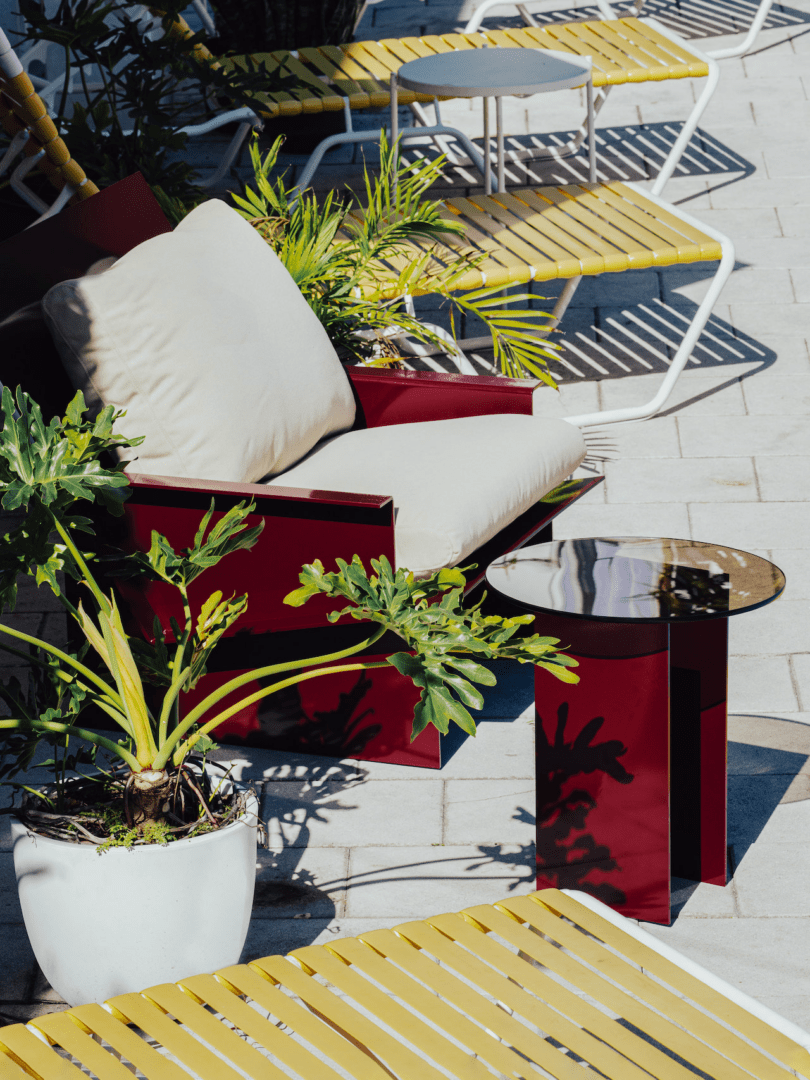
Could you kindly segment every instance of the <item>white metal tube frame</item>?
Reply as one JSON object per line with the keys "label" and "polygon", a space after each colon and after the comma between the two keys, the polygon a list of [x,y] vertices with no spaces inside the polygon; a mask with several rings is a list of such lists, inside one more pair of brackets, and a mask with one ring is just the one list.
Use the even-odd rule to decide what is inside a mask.
{"label": "white metal tube frame", "polygon": [[652,195],[637,184],[627,182],[626,186],[640,193],[669,212],[673,213],[719,242],[722,254],[718,268],[678,348],[670,366],[656,394],[646,404],[604,411],[563,417],[571,424],[581,427],[647,419],[657,414],[667,401],[697,342],[711,314],[719,295],[734,267],[735,255],[733,243],[727,236],[656,196]]}
{"label": "white metal tube frame", "polygon": [[635,922],[619,914],[589,894],[578,890],[562,889],[562,892],[603,918],[622,931],[733,1002],[801,1046],[810,1050],[810,1034],[752,997],[644,930]]}

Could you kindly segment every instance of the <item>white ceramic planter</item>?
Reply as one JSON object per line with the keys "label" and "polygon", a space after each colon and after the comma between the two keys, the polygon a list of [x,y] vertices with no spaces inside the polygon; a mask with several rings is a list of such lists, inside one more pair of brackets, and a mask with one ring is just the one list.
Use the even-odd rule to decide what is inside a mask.
{"label": "white ceramic planter", "polygon": [[251,795],[246,816],[222,830],[169,844],[112,849],[101,854],[91,845],[70,843],[37,836],[15,818],[12,822],[14,862],[23,916],[34,954],[49,984],[71,1005],[105,1001],[111,997],[237,963],[247,934],[255,886],[257,799]]}

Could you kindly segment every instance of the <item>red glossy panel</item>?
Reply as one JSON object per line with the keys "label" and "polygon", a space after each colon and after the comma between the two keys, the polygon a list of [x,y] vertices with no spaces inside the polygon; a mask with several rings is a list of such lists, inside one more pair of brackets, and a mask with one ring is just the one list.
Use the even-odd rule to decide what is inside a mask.
{"label": "red glossy panel", "polygon": [[[627,916],[666,924],[670,922],[668,766],[669,760],[667,626],[621,626],[621,650],[614,641],[607,657],[593,656],[593,640],[584,621],[544,616],[536,620],[537,631],[559,637],[570,644],[569,653],[580,660],[580,684],[566,686],[541,669],[536,669],[537,887],[565,887],[585,890]],[[582,627],[586,648],[579,652],[579,632]]]}
{"label": "red glossy panel", "polygon": [[[680,772],[673,768],[672,791],[673,872],[694,880],[725,886],[727,872],[727,618],[671,627],[671,655],[673,694],[673,717],[672,738],[673,762],[680,762]],[[676,708],[678,686],[690,688],[680,696],[680,709]]]}
{"label": "red glossy panel", "polygon": [[0,316],[41,298],[50,287],[61,281],[82,275],[93,262],[107,255],[123,255],[143,241],[171,230],[171,226],[163,214],[151,190],[139,172],[85,200],[67,207],[54,217],[35,225],[0,244],[0,279],[3,283],[3,293],[0,302]]}
{"label": "red glossy panel", "polygon": [[[392,667],[365,671],[345,672],[311,680],[267,697],[245,709],[220,727],[214,737],[286,751],[439,769],[441,765],[439,733],[431,726],[410,743],[414,707],[419,697],[418,690]],[[234,671],[205,676],[191,693],[183,696],[181,708],[184,715],[214,689],[243,672]],[[259,690],[259,684],[253,682],[226,698],[223,708]]]}
{"label": "red glossy panel", "polygon": [[531,414],[534,382],[493,377],[470,376],[425,372],[398,371],[390,372],[372,368],[348,367],[347,371],[358,401],[357,427],[372,427],[466,416],[511,413]]}
{"label": "red glossy panel", "polygon": [[[226,596],[248,592],[250,608],[230,633],[248,628],[254,633],[323,625],[326,613],[342,605],[326,598],[315,598],[299,609],[283,605],[283,597],[297,586],[301,565],[319,558],[331,569],[337,556],[349,561],[357,553],[366,564],[383,554],[395,561],[391,507],[379,511],[384,524],[372,524],[333,520],[329,515],[322,518],[277,517],[256,514],[247,519],[250,526],[265,518],[265,529],[252,550],[233,553],[195,582],[190,589],[191,604],[199,604],[218,589]],[[132,503],[125,510],[128,548],[148,550],[153,529],[163,532],[177,549],[191,544],[203,512],[195,507],[172,507]],[[120,587],[142,634],[151,636],[154,615],[167,630],[170,616],[181,619],[182,611],[176,590],[161,582],[122,582]]]}

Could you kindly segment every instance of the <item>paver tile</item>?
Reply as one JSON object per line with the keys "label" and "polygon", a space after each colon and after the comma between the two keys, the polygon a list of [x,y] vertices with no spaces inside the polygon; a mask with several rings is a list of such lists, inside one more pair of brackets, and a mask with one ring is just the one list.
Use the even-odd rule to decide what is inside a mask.
{"label": "paver tile", "polygon": [[788,658],[784,656],[777,657],[735,656],[731,655],[728,662],[728,710],[735,712],[767,712],[778,711],[790,713],[800,708],[793,682]]}
{"label": "paver tile", "polygon": [[787,503],[751,503],[725,504],[716,510],[708,504],[694,504],[690,506],[690,517],[696,538],[709,539],[715,537],[744,550],[763,548],[772,548],[780,544],[787,546],[800,546],[800,538],[804,537],[810,527],[810,509],[807,504]]}
{"label": "paver tile", "polygon": [[677,422],[674,417],[659,417],[643,422],[630,422],[608,426],[604,430],[604,444],[614,447],[610,455],[618,460],[643,456],[651,458],[678,458],[680,451]]}
{"label": "paver tile", "polygon": [[805,600],[790,600],[780,597],[766,606],[732,618],[729,625],[729,651],[735,656],[777,655],[810,652],[810,614]]}
{"label": "paver tile", "polygon": [[782,302],[770,304],[757,302],[741,303],[735,302],[730,305],[731,321],[736,330],[755,336],[761,331],[776,335],[782,333],[794,335],[804,332],[807,328],[810,315],[810,306],[791,302],[786,299]]}
{"label": "paver tile", "polygon": [[430,780],[407,779],[403,771],[403,779],[354,783],[338,783],[327,781],[314,787],[307,782],[266,783],[262,811],[268,830],[268,845],[271,850],[313,846],[340,847],[386,843],[391,845],[429,843],[439,839],[441,832],[441,784]]}
{"label": "paver tile", "polygon": [[684,458],[697,457],[746,457],[753,454],[756,459],[770,455],[803,457],[810,455],[810,430],[803,417],[783,417],[779,425],[774,425],[773,418],[767,415],[740,416],[734,417],[732,422],[723,424],[708,424],[704,418],[679,413],[676,419],[680,440],[681,451]]}
{"label": "paver tile", "polygon": [[737,909],[734,883],[730,882],[724,887],[703,883],[695,882],[673,877],[671,887],[672,918],[731,918],[739,914]]}
{"label": "paver tile", "polygon": [[691,538],[689,517],[686,507],[663,502],[635,506],[631,504],[619,504],[599,506],[583,506],[581,501],[563,514],[555,528],[555,539],[563,539],[594,536],[657,536],[681,538]]}
{"label": "paver tile", "polygon": [[[354,849],[350,866],[350,887],[347,913],[349,917],[371,917],[381,910],[403,921],[442,911],[453,911],[477,903],[493,903],[509,895],[530,892],[534,886],[534,845],[526,847],[513,844],[463,846],[441,845],[422,847],[363,847]],[[426,906],[426,896],[430,896],[430,911]]]}
{"label": "paver tile", "polygon": [[810,475],[803,469],[797,469],[795,457],[786,457],[768,456],[756,461],[756,465],[762,499],[766,501],[807,501],[810,497]]}
{"label": "paver tile", "polygon": [[[718,209],[731,208],[760,208],[764,206],[779,207],[807,207],[810,203],[810,192],[805,184],[797,184],[794,180],[769,178],[763,175],[756,175],[746,178],[741,182],[715,187],[710,192],[711,206]],[[797,123],[802,123],[801,118],[797,118]]]}
{"label": "paver tile", "polygon": [[607,504],[659,502],[662,489],[677,503],[749,501],[756,497],[756,478],[751,458],[680,458],[670,459],[623,458],[605,465]]}
{"label": "paver tile", "polygon": [[2,942],[2,963],[0,963],[0,1017],[5,1013],[4,1003],[17,1000],[22,1001],[26,1000],[33,986],[34,976],[37,966],[25,929],[21,924],[0,924],[0,938]]}
{"label": "paver tile", "polygon": [[[758,209],[749,209],[742,213],[734,209],[700,209],[699,214],[700,221],[709,227],[713,227],[731,237],[737,250],[741,241],[747,238],[777,238],[783,235],[779,218],[776,209],[772,207],[762,207]],[[688,210],[688,206],[683,207]]]}
{"label": "paver tile", "polygon": [[13,862],[13,853],[4,851],[0,856],[0,924],[18,923],[22,921],[22,914],[19,901]]}
{"label": "paver tile", "polygon": [[728,775],[742,775],[785,774],[810,776],[810,725],[791,718],[762,715],[746,715],[731,713],[728,718]]}
{"label": "paver tile", "polygon": [[797,653],[790,658],[793,677],[797,690],[800,710],[810,709],[810,655],[803,653]]}
{"label": "paver tile", "polygon": [[775,209],[782,228],[782,232],[785,237],[805,237],[810,236],[810,207],[798,205],[780,205]]}
{"label": "paver tile", "polygon": [[[745,918],[762,917],[763,927],[781,923],[784,918],[810,915],[810,860],[801,833],[795,833],[793,841],[779,841],[771,837],[767,841],[749,846],[735,872],[735,878],[741,914]],[[795,815],[797,827],[807,829],[807,814],[800,816]],[[805,987],[810,987],[810,978],[805,970]],[[779,809],[797,809],[800,804]]]}
{"label": "paver tile", "polygon": [[763,375],[744,380],[742,384],[742,392],[745,399],[746,411],[752,415],[767,415],[774,417],[774,423],[778,424],[777,417],[792,416],[805,416],[810,408],[810,374],[780,374],[773,371]]}
{"label": "paver tile", "polygon": [[771,560],[784,572],[787,582],[784,594],[785,599],[795,600],[800,599],[810,599],[810,577],[807,573],[807,554],[805,549],[795,548],[773,548],[770,553]]}
{"label": "paver tile", "polygon": [[[730,416],[743,415],[746,411],[738,370],[731,366],[717,374],[707,375],[698,382],[679,378],[663,410],[664,415],[677,414],[683,411],[688,415],[715,416]],[[662,381],[662,374],[633,376],[605,382],[602,388],[603,398],[606,408],[640,405],[652,399]]]}
{"label": "paver tile", "polygon": [[805,238],[786,235],[779,237],[747,237],[735,242],[735,249],[738,261],[744,261],[757,269],[766,270],[806,268],[810,266],[810,256]]}
{"label": "paver tile", "polygon": [[535,782],[533,777],[525,780],[448,780],[445,785],[445,823],[443,842],[447,845],[510,843],[529,845],[534,844],[535,830]]}
{"label": "paver tile", "polygon": [[259,851],[257,863],[257,874],[252,919],[277,919],[290,918],[307,913],[311,917],[333,918],[342,914],[345,908],[348,848],[309,847],[305,848],[288,848],[280,852]]}

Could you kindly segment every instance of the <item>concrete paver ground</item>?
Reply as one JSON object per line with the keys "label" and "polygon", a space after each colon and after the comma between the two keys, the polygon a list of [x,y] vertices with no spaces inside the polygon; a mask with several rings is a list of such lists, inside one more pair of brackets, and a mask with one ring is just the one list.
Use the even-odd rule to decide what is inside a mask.
{"label": "concrete paver ground", "polygon": [[[721,83],[689,153],[664,195],[734,239],[738,263],[692,361],[660,416],[648,421],[592,430],[586,470],[605,473],[605,483],[561,517],[555,536],[646,534],[717,540],[770,557],[788,573],[784,599],[730,623],[729,882],[725,888],[677,881],[671,926],[648,929],[803,1027],[810,1028],[810,636],[806,563],[810,543],[808,407],[810,396],[810,142],[810,0],[796,0],[776,6],[750,56],[722,61]],[[275,952],[532,889],[534,820],[532,684],[528,672],[506,671],[489,697],[477,740],[467,740],[440,772],[239,749],[240,771],[261,785],[269,846],[260,854],[259,886],[245,957]],[[540,410],[557,416],[651,398],[671,355],[670,341],[708,282],[703,270],[680,269],[596,278],[581,287],[561,329],[566,363],[552,365],[562,390],[543,390]],[[639,147],[666,140],[691,105],[696,87],[686,81],[617,89],[600,116],[599,173],[642,180],[651,166]],[[17,907],[7,833],[0,836],[0,1018],[22,1018],[61,1006],[36,970]],[[462,26],[472,6],[455,0],[371,0],[358,38],[439,32]],[[646,12],[715,47],[730,41],[756,6],[748,1],[706,5],[649,0]],[[524,146],[531,134],[567,131],[580,122],[575,93],[510,104],[509,131]],[[580,161],[550,168],[528,163],[512,168],[511,182],[564,182],[585,174]],[[317,179],[318,187],[340,186],[358,176],[358,154],[345,152],[330,159]],[[480,108],[458,101],[444,106],[444,118],[480,137]],[[480,181],[448,168],[443,191],[467,191]]]}

